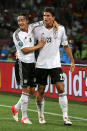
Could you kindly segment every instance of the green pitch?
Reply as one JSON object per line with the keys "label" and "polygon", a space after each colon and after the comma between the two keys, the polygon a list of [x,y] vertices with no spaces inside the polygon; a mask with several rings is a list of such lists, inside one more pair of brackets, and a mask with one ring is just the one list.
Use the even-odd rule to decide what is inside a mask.
{"label": "green pitch", "polygon": [[47,124],[44,124],[42,125],[38,123],[37,107],[36,106],[35,96],[32,96],[29,102],[28,111],[28,115],[33,124],[31,125],[23,124],[22,125],[20,121],[21,119],[21,109],[19,112],[19,122],[14,121],[12,117],[12,114],[10,109],[11,105],[17,104],[16,103],[19,99],[20,98],[20,94],[18,94],[4,93],[0,92],[0,131],[86,131],[87,129],[87,103],[79,102],[75,102],[69,101],[69,117],[71,120],[73,124],[72,126],[65,126],[62,119],[62,113],[57,99],[53,99],[45,98],[45,118],[47,122]]}

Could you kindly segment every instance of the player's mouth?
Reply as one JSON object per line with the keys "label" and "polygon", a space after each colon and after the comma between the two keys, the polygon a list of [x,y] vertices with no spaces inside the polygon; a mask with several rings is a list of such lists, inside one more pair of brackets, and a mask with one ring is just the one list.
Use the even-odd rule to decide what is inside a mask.
{"label": "player's mouth", "polygon": [[20,25],[19,24],[20,28],[24,28],[24,25]]}
{"label": "player's mouth", "polygon": [[47,20],[43,20],[46,22],[47,22]]}
{"label": "player's mouth", "polygon": [[48,20],[44,20],[44,23],[49,23],[49,21]]}

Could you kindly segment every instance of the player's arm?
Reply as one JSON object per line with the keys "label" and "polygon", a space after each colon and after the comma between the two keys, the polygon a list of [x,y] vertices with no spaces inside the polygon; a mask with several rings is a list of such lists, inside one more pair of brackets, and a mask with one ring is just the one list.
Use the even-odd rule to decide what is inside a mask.
{"label": "player's arm", "polygon": [[15,57],[16,55],[16,59],[18,59],[18,54],[16,50]]}
{"label": "player's arm", "polygon": [[65,28],[63,26],[62,30],[63,28],[62,41],[62,45],[63,45],[65,50],[69,57],[71,61],[71,69],[70,67],[71,72],[73,72],[75,68],[74,58],[73,57],[71,49],[69,46],[67,39],[66,33],[65,32]]}
{"label": "player's arm", "polygon": [[38,43],[38,44],[32,47],[25,47],[22,49],[21,49],[24,54],[37,50],[43,47],[46,42],[46,41],[43,37]]}
{"label": "player's arm", "polygon": [[71,47],[70,49],[69,45],[68,43],[65,47],[64,45],[64,49],[68,55],[71,61],[71,70],[70,68],[71,72],[73,72],[75,67],[74,58],[73,57]]}

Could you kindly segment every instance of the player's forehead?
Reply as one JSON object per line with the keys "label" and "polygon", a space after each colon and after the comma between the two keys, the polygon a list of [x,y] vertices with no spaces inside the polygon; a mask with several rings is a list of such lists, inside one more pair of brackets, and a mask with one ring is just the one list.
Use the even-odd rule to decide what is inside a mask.
{"label": "player's forehead", "polygon": [[25,19],[24,16],[18,16],[17,20],[21,20]]}
{"label": "player's forehead", "polygon": [[44,16],[51,16],[53,15],[49,12],[44,12]]}

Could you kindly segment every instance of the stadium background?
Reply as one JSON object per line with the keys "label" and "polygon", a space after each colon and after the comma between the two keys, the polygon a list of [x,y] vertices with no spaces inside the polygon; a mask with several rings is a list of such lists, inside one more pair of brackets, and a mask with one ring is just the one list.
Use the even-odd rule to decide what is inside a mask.
{"label": "stadium background", "polygon": [[[87,103],[86,105],[87,99],[87,69],[86,71],[87,65],[87,0],[0,0],[0,131],[4,131],[13,130],[11,131],[20,130],[42,131],[46,130],[51,131],[57,131],[55,130],[64,131],[68,130],[71,131],[86,131],[87,127]],[[76,81],[75,85],[73,84],[72,83],[73,96],[70,94],[68,94],[69,102],[69,116],[73,123],[73,127],[65,127],[63,126],[62,115],[59,105],[57,108],[58,103],[58,99],[49,99],[45,98],[46,102],[45,111],[46,119],[49,123],[45,125],[39,125],[38,122],[36,106],[35,101],[35,97],[31,98],[31,102],[29,104],[28,113],[34,124],[34,126],[23,125],[22,126],[20,122],[17,124],[13,121],[11,112],[10,111],[10,107],[11,105],[16,103],[20,96],[20,94],[7,93],[10,92],[17,92],[16,86],[14,81],[14,86],[13,84],[14,89],[11,89],[12,87],[11,82],[12,84],[12,75],[13,67],[15,60],[15,47],[13,42],[12,37],[13,32],[17,29],[17,23],[16,19],[18,15],[18,14],[21,10],[25,11],[28,15],[29,17],[30,23],[35,22],[42,19],[42,12],[45,6],[51,6],[55,8],[56,12],[56,20],[61,24],[65,26],[67,35],[70,37],[70,40],[73,40],[73,55],[75,60],[76,66],[75,73],[74,71],[73,77],[75,74]],[[68,83],[67,88],[69,88],[69,84],[71,82],[69,78],[70,74],[66,74],[68,79]],[[67,65],[66,64],[68,73],[69,73],[69,65]],[[74,101],[70,101],[71,98],[74,98]],[[77,96],[74,95],[75,91],[77,91],[76,94]],[[9,78],[10,80],[10,86],[9,83]],[[10,91],[8,91],[8,90],[10,87]],[[19,117],[21,120],[21,115]],[[19,89],[19,93],[21,92]],[[7,70],[8,72],[5,71]],[[52,96],[52,91],[51,94]],[[80,102],[83,101],[85,102]]]}
{"label": "stadium background", "polygon": [[75,63],[87,63],[87,51],[86,53],[87,47],[87,0],[24,0],[26,1],[22,0],[0,0],[0,59],[8,60],[10,61],[15,60],[15,55],[14,57],[15,52],[15,48],[12,40],[12,36],[13,32],[17,29],[17,23],[16,19],[18,15],[18,13],[22,10],[24,10],[29,16],[30,23],[43,19],[42,18],[43,13],[42,15],[43,8],[47,6],[51,6],[55,8],[56,12],[56,19],[60,24],[64,25],[66,29],[67,35],[69,35],[71,40],[73,40],[73,45],[74,49],[73,50],[73,54],[75,59]]}

